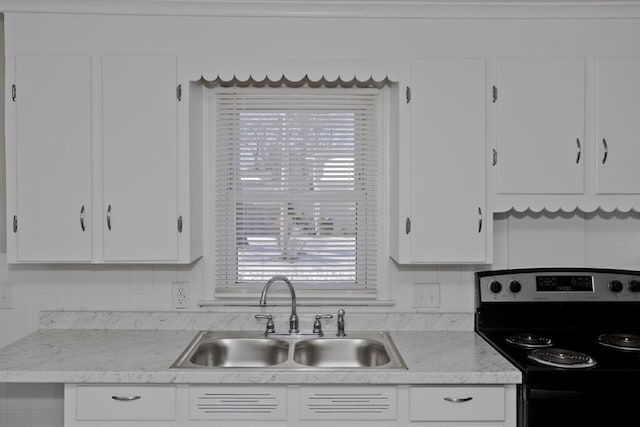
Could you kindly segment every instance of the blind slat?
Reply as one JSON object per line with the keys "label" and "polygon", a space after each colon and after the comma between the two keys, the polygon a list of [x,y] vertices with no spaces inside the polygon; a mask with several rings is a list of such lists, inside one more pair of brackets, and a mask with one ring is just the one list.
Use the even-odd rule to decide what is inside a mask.
{"label": "blind slat", "polygon": [[354,89],[218,88],[215,93],[215,161],[214,166],[215,192],[216,282],[218,286],[261,285],[273,275],[283,274],[295,281],[301,281],[297,286],[323,286],[370,290],[376,284],[377,252],[378,126],[378,89]]}

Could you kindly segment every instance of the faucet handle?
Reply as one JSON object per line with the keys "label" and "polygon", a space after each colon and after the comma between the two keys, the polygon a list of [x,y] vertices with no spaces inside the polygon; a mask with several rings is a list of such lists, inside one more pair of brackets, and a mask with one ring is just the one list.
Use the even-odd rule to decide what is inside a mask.
{"label": "faucet handle", "polygon": [[272,315],[256,314],[255,317],[257,319],[267,319],[266,329],[265,332],[265,336],[271,333],[275,333],[275,327]]}
{"label": "faucet handle", "polygon": [[336,336],[346,336],[344,319],[345,311],[344,309],[340,308],[337,312],[337,332]]}
{"label": "faucet handle", "polygon": [[326,314],[322,315],[317,315],[315,316],[315,320],[313,324],[313,333],[315,333],[319,335],[319,336],[323,336],[324,335],[322,330],[321,319],[329,319],[333,318],[333,314]]}

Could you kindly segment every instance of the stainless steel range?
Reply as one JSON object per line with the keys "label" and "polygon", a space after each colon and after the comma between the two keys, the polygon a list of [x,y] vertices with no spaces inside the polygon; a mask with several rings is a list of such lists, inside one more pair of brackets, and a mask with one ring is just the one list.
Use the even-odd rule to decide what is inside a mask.
{"label": "stainless steel range", "polygon": [[551,427],[572,425],[595,426],[616,426],[637,425],[640,419],[636,407],[640,400],[640,271],[604,269],[550,268],[484,271],[476,273],[477,303],[475,327],[477,332],[522,372],[523,382],[518,389],[518,427]]}

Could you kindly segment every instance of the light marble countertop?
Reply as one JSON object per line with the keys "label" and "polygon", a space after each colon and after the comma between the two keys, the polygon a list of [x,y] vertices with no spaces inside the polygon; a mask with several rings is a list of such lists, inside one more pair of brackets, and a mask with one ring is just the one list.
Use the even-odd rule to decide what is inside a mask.
{"label": "light marble countertop", "polygon": [[169,368],[197,334],[197,329],[142,330],[138,329],[40,329],[0,350],[0,382],[89,383],[231,383],[235,384],[258,383],[307,384],[317,383],[336,384],[511,384],[521,383],[521,373],[472,331],[391,331],[390,334],[408,369],[344,369],[337,371],[248,368],[218,368],[202,370]]}

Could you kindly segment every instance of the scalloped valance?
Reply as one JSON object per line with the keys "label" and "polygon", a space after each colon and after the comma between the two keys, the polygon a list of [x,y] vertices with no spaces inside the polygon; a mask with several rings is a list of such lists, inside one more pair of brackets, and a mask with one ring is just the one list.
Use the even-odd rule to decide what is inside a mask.
{"label": "scalloped valance", "polygon": [[238,79],[235,75],[231,80],[224,79],[219,76],[213,80],[201,79],[205,84],[212,87],[217,86],[225,87],[225,86],[248,87],[279,87],[283,86],[290,87],[301,87],[305,86],[314,87],[342,87],[347,88],[351,87],[368,88],[380,88],[391,82],[387,77],[378,81],[372,77],[366,80],[361,80],[355,77],[350,80],[345,80],[340,77],[334,80],[329,80],[322,78],[318,80],[314,80],[305,75],[302,79],[295,81],[290,80],[283,74],[279,79],[273,80],[267,76],[262,79],[256,79],[251,76],[245,80]]}
{"label": "scalloped valance", "polygon": [[494,203],[493,213],[503,213],[511,211],[519,213],[539,213],[543,212],[554,213],[572,213],[576,212],[589,213],[601,212],[610,213],[618,212],[621,213],[640,213],[640,208],[637,201],[635,202],[629,199],[624,199],[620,200],[602,201],[593,200],[578,202],[562,202],[556,201],[552,202],[546,201],[533,202],[521,201],[513,201],[509,202],[505,201]]}
{"label": "scalloped valance", "polygon": [[406,65],[395,61],[386,61],[366,59],[353,60],[349,59],[232,59],[219,60],[206,65],[205,71],[199,76],[202,81],[212,84],[231,81],[248,84],[257,83],[265,85],[275,85],[283,81],[301,84],[312,84],[332,86],[364,86],[375,87],[383,83],[398,82],[407,75]]}

